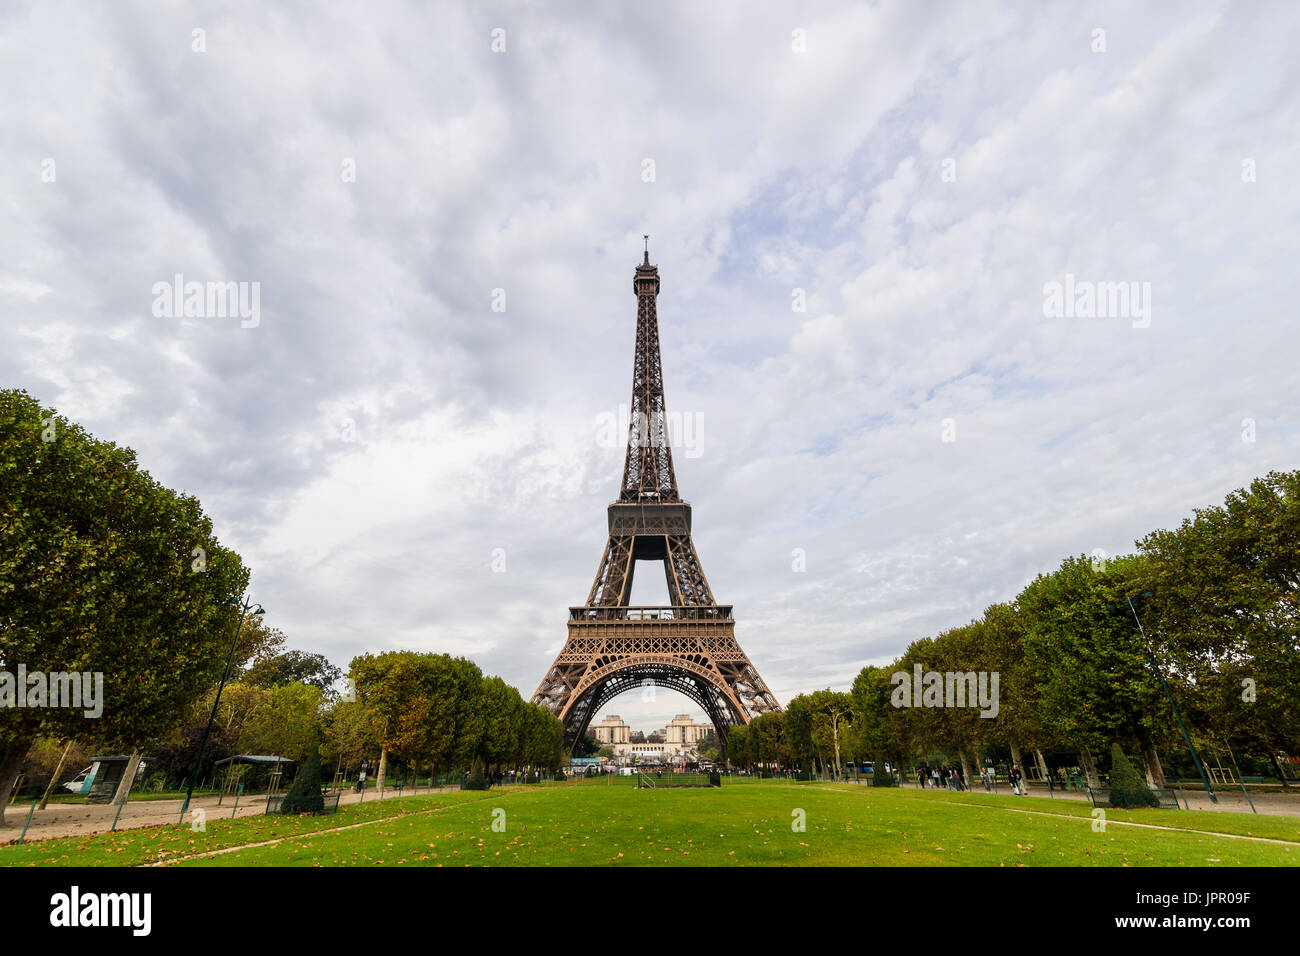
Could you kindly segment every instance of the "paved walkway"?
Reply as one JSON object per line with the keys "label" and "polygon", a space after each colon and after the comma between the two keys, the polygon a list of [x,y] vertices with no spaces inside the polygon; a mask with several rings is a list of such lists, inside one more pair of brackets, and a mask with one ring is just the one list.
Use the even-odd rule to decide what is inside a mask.
{"label": "paved walkway", "polygon": [[[109,832],[119,809],[116,805],[60,804],[51,802],[46,809],[34,811],[24,842]],[[180,822],[182,799],[127,802],[115,824],[118,831]],[[205,811],[207,820],[230,819],[234,815],[242,818],[264,814],[266,805],[266,794],[243,795],[235,812],[233,797],[227,796],[219,806],[217,796],[194,797],[185,820],[190,821],[195,808]],[[18,804],[6,807],[5,826],[0,827],[0,844],[17,842],[31,810],[31,804]],[[418,790],[386,788],[383,799],[447,791],[456,788],[437,788],[433,791],[423,787]],[[362,794],[345,790],[340,799],[340,806],[362,802]],[[381,799],[377,790],[368,789],[363,797],[366,803]]]}

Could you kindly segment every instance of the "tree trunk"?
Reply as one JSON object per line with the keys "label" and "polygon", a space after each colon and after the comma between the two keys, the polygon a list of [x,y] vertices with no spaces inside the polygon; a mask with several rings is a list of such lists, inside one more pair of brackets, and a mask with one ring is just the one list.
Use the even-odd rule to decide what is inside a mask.
{"label": "tree trunk", "polygon": [[1161,764],[1150,733],[1146,728],[1139,728],[1137,736],[1140,744],[1139,752],[1149,786],[1155,788],[1166,788],[1166,781]]}
{"label": "tree trunk", "polygon": [[969,789],[972,778],[972,766],[970,760],[968,747],[962,746],[959,750],[960,761],[962,768],[964,786]]}
{"label": "tree trunk", "polygon": [[1034,749],[1035,757],[1045,783],[1049,776],[1049,769],[1044,756],[1040,749]]}
{"label": "tree trunk", "polygon": [[139,751],[133,751],[115,792],[110,804],[114,805],[125,803],[138,769],[142,755]]}
{"label": "tree trunk", "polygon": [[1086,746],[1080,746],[1080,762],[1088,781],[1089,787],[1101,788],[1101,780],[1094,760],[1089,750]]}
{"label": "tree trunk", "polygon": [[44,810],[47,806],[49,797],[57,784],[59,776],[65,764],[67,756],[74,741],[70,737],[66,742],[60,758],[39,804],[37,809]]}
{"label": "tree trunk", "polygon": [[24,737],[14,741],[0,759],[0,827],[5,825],[4,813],[23,763],[34,741],[34,737]]}
{"label": "tree trunk", "polygon": [[381,757],[377,772],[376,787],[382,799],[387,769],[388,753],[386,747],[381,750]]}
{"label": "tree trunk", "polygon": [[1011,741],[1009,744],[1013,765],[1019,768],[1022,774],[1024,773],[1024,766],[1019,745],[1017,741]]}
{"label": "tree trunk", "polygon": [[[1270,759],[1280,781],[1284,789],[1288,788],[1287,779],[1284,771],[1274,752],[1270,749]],[[3,791],[0,791],[0,798],[3,798]]]}

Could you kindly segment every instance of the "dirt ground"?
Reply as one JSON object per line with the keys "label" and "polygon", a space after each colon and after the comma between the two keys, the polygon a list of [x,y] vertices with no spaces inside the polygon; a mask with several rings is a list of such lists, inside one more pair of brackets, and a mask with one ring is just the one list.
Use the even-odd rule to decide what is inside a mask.
{"label": "dirt ground", "polygon": [[[107,832],[112,828],[119,807],[110,805],[52,804],[33,813],[24,838],[26,842]],[[144,827],[179,823],[183,799],[128,802],[122,809],[115,827],[119,831]],[[227,796],[219,806],[217,796],[194,797],[187,812],[186,822],[190,821],[195,808],[205,811],[207,821],[253,816],[265,813],[266,795],[242,796],[236,811],[233,797]],[[23,831],[32,805],[15,805],[5,809],[5,826],[0,827],[0,844],[16,842]],[[340,806],[361,802],[362,795],[351,791],[342,794]],[[400,791],[389,787],[383,795],[384,799],[413,795],[409,788]],[[375,789],[365,792],[365,802],[382,799]],[[417,793],[424,794],[430,792],[427,788],[420,788]]]}

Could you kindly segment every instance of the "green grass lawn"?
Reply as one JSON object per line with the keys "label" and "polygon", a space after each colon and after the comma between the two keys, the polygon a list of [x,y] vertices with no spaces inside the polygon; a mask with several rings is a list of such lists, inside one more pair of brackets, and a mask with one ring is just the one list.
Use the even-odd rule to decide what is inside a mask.
{"label": "green grass lawn", "polygon": [[[987,865],[1211,866],[1300,864],[1300,821],[1288,818],[1187,811],[1108,811],[1106,832],[1095,832],[1088,804],[1040,799],[772,781],[711,789],[636,790],[629,779],[558,785],[430,794],[349,806],[332,816],[211,821],[203,834],[184,825],[0,848],[0,865],[127,865],[183,858],[223,848],[247,846],[233,853],[184,861],[182,865],[335,866],[521,865],[526,866],[677,865]],[[1159,824],[1202,832],[1155,830],[1119,825],[1123,821]],[[1290,841],[1285,844],[1228,838],[1205,830]],[[807,826],[801,833],[791,828],[801,812]],[[504,832],[494,831],[493,820],[504,820]]]}

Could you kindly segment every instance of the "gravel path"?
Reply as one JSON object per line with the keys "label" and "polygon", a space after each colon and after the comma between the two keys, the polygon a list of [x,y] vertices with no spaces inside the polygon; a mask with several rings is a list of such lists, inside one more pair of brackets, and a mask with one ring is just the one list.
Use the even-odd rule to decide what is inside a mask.
{"label": "gravel path", "polygon": [[[45,810],[35,810],[25,836],[25,842],[108,832],[112,827],[118,807],[108,805],[62,804],[50,803]],[[115,826],[118,831],[180,822],[180,815],[183,799],[127,802]],[[187,813],[187,823],[196,808],[204,810],[207,820],[230,819],[234,810],[234,798],[227,796],[219,807],[217,796],[194,797]],[[0,828],[0,844],[18,841],[31,808],[29,804],[6,807],[5,819],[6,825]],[[266,795],[252,795],[242,797],[235,815],[241,818],[260,815],[265,811]],[[341,795],[340,806],[361,802],[361,794],[349,791]],[[378,792],[372,789],[365,793],[365,803],[380,799]],[[386,789],[384,800],[399,796],[397,789]],[[410,789],[405,789],[399,795],[414,795]],[[429,794],[430,789],[420,788],[418,794]],[[453,788],[440,788],[439,793]]]}

